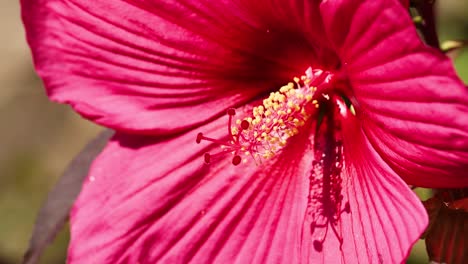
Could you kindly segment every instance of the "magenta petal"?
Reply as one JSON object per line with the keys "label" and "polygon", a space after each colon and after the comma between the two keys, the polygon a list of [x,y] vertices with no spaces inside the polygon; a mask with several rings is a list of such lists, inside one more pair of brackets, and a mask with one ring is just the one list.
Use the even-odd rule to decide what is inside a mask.
{"label": "magenta petal", "polygon": [[[305,222],[308,204],[309,177],[312,160],[310,146],[304,136],[295,138],[277,160],[257,166],[251,161],[234,167],[228,158],[214,162],[209,166],[203,164],[203,152],[209,149],[195,143],[196,132],[190,132],[167,140],[118,135],[113,139],[95,163],[71,214],[71,240],[68,259],[69,263],[153,263],[157,262],[178,263],[233,263],[341,263],[364,263],[381,258],[386,264],[401,261],[406,255],[411,245],[420,234],[427,221],[424,210],[417,199],[397,176],[375,165],[386,166],[368,149],[354,151],[354,144],[347,173],[343,174],[344,187],[343,196],[350,203],[351,213],[343,213],[340,223],[342,228],[340,233],[344,239],[342,250],[332,232],[327,237],[321,252],[317,252],[313,242],[320,237],[321,229],[311,235],[309,225]],[[201,129],[209,135],[223,135],[225,131],[225,117]],[[389,243],[395,239],[398,246]]]}
{"label": "magenta petal", "polygon": [[[457,187],[468,186],[467,174],[468,168],[468,90],[456,75],[450,60],[439,52],[427,46],[420,41],[413,24],[406,11],[398,1],[331,1],[321,6],[324,16],[329,34],[345,66],[353,90],[349,96],[354,99],[356,111],[363,120],[364,130],[372,144],[382,157],[407,183],[427,187]],[[339,21],[332,18],[339,17]],[[351,25],[349,28],[342,25]]]}
{"label": "magenta petal", "polygon": [[[93,165],[91,172],[71,215],[71,240],[68,259],[70,263],[178,263],[236,262],[241,263],[280,263],[299,258],[297,248],[300,235],[300,226],[306,197],[301,191],[302,173],[299,158],[295,161],[285,160],[277,163],[278,167],[264,168],[263,173],[251,162],[234,167],[227,158],[209,166],[203,164],[203,147],[195,143],[196,133],[190,132],[181,136],[163,141],[134,137],[116,136]],[[206,133],[222,135],[225,131],[225,117],[203,128]]]}
{"label": "magenta petal", "polygon": [[[240,104],[300,73],[317,57],[314,47],[307,38],[320,34],[321,24],[317,7],[291,1],[280,10],[273,1],[255,3],[224,1],[122,1],[101,2],[82,0],[22,0],[22,15],[38,74],[43,78],[49,96],[56,101],[69,104],[82,115],[100,124],[119,130],[150,134],[159,133],[173,133],[201,123],[225,111],[227,107]],[[310,27],[295,26],[305,21],[309,23]],[[314,34],[306,34],[301,31],[311,30],[313,24]],[[305,16],[297,16],[300,11]]]}
{"label": "magenta petal", "polygon": [[402,263],[409,253],[411,247],[420,236],[427,226],[428,218],[424,208],[417,197],[400,178],[385,162],[378,154],[357,124],[357,119],[348,114],[343,123],[344,136],[345,164],[345,175],[343,175],[344,200],[349,202],[350,208],[350,213],[341,213],[341,228],[343,236],[343,252],[340,260],[345,263]]}

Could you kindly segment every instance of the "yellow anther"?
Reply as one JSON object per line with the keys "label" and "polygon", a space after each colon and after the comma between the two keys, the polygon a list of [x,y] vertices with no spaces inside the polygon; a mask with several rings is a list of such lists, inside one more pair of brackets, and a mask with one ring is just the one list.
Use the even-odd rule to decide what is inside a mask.
{"label": "yellow anther", "polygon": [[259,107],[257,111],[259,115],[263,115],[264,111],[264,109],[262,105],[261,107]]}
{"label": "yellow anther", "polygon": [[286,96],[284,95],[279,95],[278,100],[279,102],[284,103],[286,100]]}
{"label": "yellow anther", "polygon": [[349,108],[352,115],[356,115],[356,113],[355,109],[353,105],[349,105],[351,106]]}
{"label": "yellow anther", "polygon": [[292,89],[288,91],[287,94],[288,96],[293,97],[294,97],[295,93],[296,95],[296,90],[294,89]]}
{"label": "yellow anther", "polygon": [[284,93],[288,91],[288,86],[283,86],[280,88],[280,92]]}
{"label": "yellow anther", "polygon": [[[263,104],[252,108],[250,117],[235,120],[236,125],[231,128],[232,136],[230,144],[243,146],[237,149],[235,155],[244,155],[241,153],[251,156],[255,159],[270,158],[272,157],[287,144],[289,138],[298,134],[300,129],[304,126],[314,110],[312,111],[312,106],[319,107],[318,101],[314,99],[314,94],[317,89],[316,87],[310,87],[311,79],[304,75],[298,78],[294,76],[293,81],[288,83],[275,92],[271,92],[267,98],[263,100]],[[248,129],[244,122],[249,122]],[[228,151],[233,150],[227,145]]]}
{"label": "yellow anther", "polygon": [[276,110],[280,108],[280,105],[278,103],[274,103],[273,105],[273,109]]}

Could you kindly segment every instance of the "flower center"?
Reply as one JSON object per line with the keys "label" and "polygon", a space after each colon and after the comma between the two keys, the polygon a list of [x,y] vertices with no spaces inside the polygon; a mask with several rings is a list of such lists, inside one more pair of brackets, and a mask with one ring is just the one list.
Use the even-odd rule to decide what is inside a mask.
{"label": "flower center", "polygon": [[251,157],[257,164],[276,155],[286,146],[288,140],[299,133],[301,127],[303,127],[320,106],[319,101],[323,99],[329,100],[329,96],[325,93],[330,85],[333,75],[332,73],[322,70],[309,68],[304,75],[299,78],[295,77],[293,81],[282,87],[276,92],[272,92],[268,98],[263,101],[262,105],[253,108],[251,115],[242,119],[237,119],[234,125],[233,118],[236,113],[235,109],[228,109],[227,113],[229,117],[228,126],[229,139],[223,141],[207,137],[201,133],[197,134],[196,142],[199,143],[204,140],[220,145],[221,151],[215,154],[205,153],[204,157],[205,163],[210,163],[213,157],[230,153],[233,155],[232,160],[232,164],[237,165],[243,161],[247,163],[247,157]]}

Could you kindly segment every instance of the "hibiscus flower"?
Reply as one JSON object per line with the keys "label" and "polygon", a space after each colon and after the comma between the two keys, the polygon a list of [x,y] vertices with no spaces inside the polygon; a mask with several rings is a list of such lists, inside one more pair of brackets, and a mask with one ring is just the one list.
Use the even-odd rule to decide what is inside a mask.
{"label": "hibiscus flower", "polygon": [[424,208],[407,184],[429,187],[467,186],[468,134],[468,92],[456,75],[449,59],[420,41],[405,6],[397,0],[334,0],[324,1],[290,0],[279,1],[145,0],[109,1],[65,0],[22,0],[22,13],[36,68],[52,100],[69,104],[84,117],[117,131],[94,163],[71,213],[71,239],[68,255],[68,263],[401,263],[428,223]]}

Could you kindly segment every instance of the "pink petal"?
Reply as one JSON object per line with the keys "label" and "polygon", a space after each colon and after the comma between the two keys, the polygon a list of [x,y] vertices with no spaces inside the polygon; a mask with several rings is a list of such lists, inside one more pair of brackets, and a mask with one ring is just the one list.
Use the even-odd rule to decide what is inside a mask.
{"label": "pink petal", "polygon": [[321,6],[329,35],[343,62],[353,88],[349,95],[352,99],[358,115],[363,121],[363,128],[373,146],[387,163],[409,184],[428,187],[457,187],[468,186],[467,174],[468,168],[468,90],[456,75],[450,60],[439,52],[426,46],[420,41],[413,24],[406,11],[398,1],[376,1],[329,1]]}
{"label": "pink petal", "polygon": [[428,223],[428,218],[424,208],[418,198],[378,154],[360,126],[358,120],[354,116],[342,109],[344,117],[342,120],[346,175],[343,176],[344,200],[348,200],[350,205],[350,214],[345,213],[341,214],[342,225],[341,229],[349,232],[343,232],[343,262],[350,263],[401,263],[407,257],[412,246],[424,231]]}
{"label": "pink petal", "polygon": [[317,5],[306,1],[281,2],[281,9],[275,1],[258,1],[254,3],[243,1],[147,1],[111,1],[101,2],[82,0],[22,0],[22,14],[37,71],[44,81],[51,100],[69,104],[82,115],[98,123],[115,129],[140,133],[173,133],[201,123],[223,112],[230,106],[238,105],[250,100],[258,94],[282,84],[293,76],[301,73],[318,57],[327,55],[326,46],[317,48],[323,29],[319,18]]}
{"label": "pink petal", "polygon": [[[203,164],[203,153],[209,149],[194,143],[198,131],[191,131],[177,137],[164,139],[117,135],[95,162],[71,216],[71,240],[68,259],[69,263],[153,263],[157,262],[178,263],[233,263],[355,263],[378,259],[380,255],[385,263],[400,262],[406,255],[412,243],[418,238],[427,221],[424,210],[418,200],[397,176],[385,167],[381,169],[373,165],[386,166],[375,154],[366,148],[360,151],[354,148],[363,142],[369,147],[368,141],[358,137],[359,142],[350,146],[353,150],[348,171],[344,176],[343,196],[351,203],[351,213],[343,214],[341,233],[344,239],[342,252],[335,237],[329,232],[322,252],[317,252],[313,246],[313,241],[319,238],[321,229],[311,235],[309,225],[305,222],[308,204],[309,178],[313,153],[307,139],[307,132],[295,138],[278,158],[258,166],[250,162],[234,167],[228,158],[214,162],[209,166]],[[206,134],[224,136],[226,116],[201,128]]]}
{"label": "pink petal", "polygon": [[[195,143],[197,130],[168,140],[125,136],[121,135],[114,138],[94,164],[71,216],[72,236],[68,259],[69,263],[153,263],[158,262],[176,263],[239,262],[263,262],[276,263],[298,258],[297,246],[300,234],[298,227],[305,205],[305,199],[301,199],[302,166],[296,161],[285,160],[278,162],[279,167],[267,167],[262,174],[252,162],[234,167],[228,158],[208,166],[203,163],[203,153],[209,149]],[[202,128],[204,132],[214,135],[225,135],[226,116],[219,120]],[[292,152],[293,158],[302,154]],[[288,164],[288,170],[282,170]]]}

